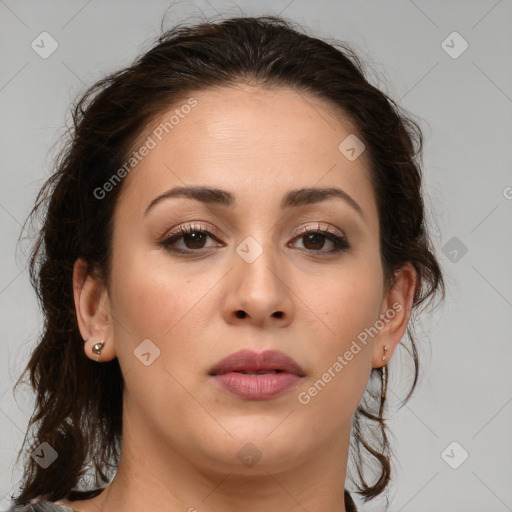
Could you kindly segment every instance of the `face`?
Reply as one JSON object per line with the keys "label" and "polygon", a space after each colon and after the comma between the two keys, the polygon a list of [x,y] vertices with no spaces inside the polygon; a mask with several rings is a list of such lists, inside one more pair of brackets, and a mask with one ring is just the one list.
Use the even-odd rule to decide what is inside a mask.
{"label": "face", "polygon": [[[181,108],[188,100],[169,108],[147,133],[155,144],[126,178],[114,216],[112,273],[104,303],[111,319],[109,333],[125,379],[124,414],[133,432],[158,441],[160,446],[201,466],[242,472],[240,448],[263,457],[252,471],[291,466],[326,452],[348,439],[352,416],[364,392],[372,368],[383,352],[376,353],[377,336],[362,336],[387,310],[380,257],[378,212],[364,154],[351,160],[339,148],[341,142],[354,132],[350,124],[319,99],[284,88],[265,89],[239,85],[193,93],[194,108]],[[290,380],[264,376],[271,392],[259,396],[235,392],[262,376],[239,375],[231,388],[222,387],[223,380],[209,374],[218,362],[243,348],[258,353],[268,350],[281,351],[302,369],[301,377],[284,372]],[[178,187],[202,187],[225,192],[194,198],[183,195],[159,197]],[[340,189],[338,194],[292,194],[299,189]],[[167,131],[160,128],[178,108],[180,113]]]}

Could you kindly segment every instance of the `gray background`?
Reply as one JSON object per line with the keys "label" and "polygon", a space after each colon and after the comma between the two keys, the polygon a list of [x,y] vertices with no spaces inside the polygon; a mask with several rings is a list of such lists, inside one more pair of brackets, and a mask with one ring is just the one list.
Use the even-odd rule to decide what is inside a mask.
{"label": "gray background", "polygon": [[[284,14],[320,36],[347,40],[379,74],[373,81],[406,108],[425,120],[425,177],[435,245],[447,276],[448,294],[443,306],[421,323],[425,336],[418,343],[424,367],[418,390],[406,407],[396,410],[390,422],[396,455],[396,477],[391,487],[391,511],[512,511],[512,388],[511,384],[512,272],[512,200],[511,145],[512,105],[512,4],[510,0],[474,1],[288,1],[179,2],[167,13],[166,28],[181,20],[197,21],[216,14],[231,15]],[[24,391],[13,397],[12,386],[35,343],[42,318],[29,282],[24,251],[15,253],[17,237],[52,161],[49,149],[63,131],[70,101],[82,90],[105,74],[128,64],[156,38],[168,1],[28,1],[0,0],[1,75],[0,93],[2,156],[0,162],[0,227],[1,231],[0,314],[3,335],[0,377],[0,507],[7,507],[7,498],[21,477],[20,466],[13,466],[29,419],[30,394]],[[30,45],[45,30],[60,45],[52,55],[43,60]],[[391,394],[408,382],[404,374],[399,382],[391,381]],[[380,510],[382,501],[360,507],[361,511]],[[454,59],[463,47],[463,40],[449,35],[456,30],[470,46]],[[389,365],[396,372],[400,365],[400,351]],[[464,450],[470,455],[463,463]]]}

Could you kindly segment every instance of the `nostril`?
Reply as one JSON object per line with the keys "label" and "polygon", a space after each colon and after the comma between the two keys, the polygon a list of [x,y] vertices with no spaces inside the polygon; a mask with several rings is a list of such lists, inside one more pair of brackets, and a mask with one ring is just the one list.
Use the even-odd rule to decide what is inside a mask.
{"label": "nostril", "polygon": [[[236,313],[237,318],[245,318],[246,314],[243,310],[238,310]],[[273,316],[277,318],[282,318],[283,314],[282,310],[277,312],[273,313],[272,317]]]}

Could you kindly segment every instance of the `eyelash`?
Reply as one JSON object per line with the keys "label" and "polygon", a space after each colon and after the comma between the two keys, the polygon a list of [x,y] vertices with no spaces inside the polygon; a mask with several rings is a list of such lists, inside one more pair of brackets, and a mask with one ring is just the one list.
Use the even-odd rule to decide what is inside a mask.
{"label": "eyelash", "polygon": [[[305,249],[308,253],[318,255],[318,254],[331,255],[336,254],[348,250],[350,246],[346,238],[335,233],[328,228],[322,228],[319,223],[315,230],[310,227],[302,228],[298,236],[293,239],[294,241],[298,239],[303,238],[310,235],[315,234],[323,236],[334,243],[334,249],[327,251],[309,249]],[[198,249],[190,249],[186,250],[172,247],[173,243],[187,235],[195,233],[205,234],[214,239],[219,241],[215,234],[199,225],[183,225],[178,228],[177,232],[170,235],[160,242],[159,245],[165,248],[169,252],[186,255],[188,254],[204,252],[202,248]]]}

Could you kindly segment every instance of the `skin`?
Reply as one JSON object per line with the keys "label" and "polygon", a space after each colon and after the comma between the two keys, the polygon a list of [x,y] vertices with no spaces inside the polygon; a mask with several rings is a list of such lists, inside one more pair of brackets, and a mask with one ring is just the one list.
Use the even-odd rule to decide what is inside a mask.
{"label": "skin", "polygon": [[[365,390],[372,368],[383,366],[384,346],[388,346],[387,363],[406,330],[417,276],[409,263],[402,268],[392,289],[386,291],[380,258],[378,213],[364,154],[350,162],[337,147],[353,130],[347,120],[334,115],[331,104],[288,88],[264,89],[246,84],[200,91],[192,95],[199,103],[137,166],[125,180],[114,217],[112,273],[108,285],[86,272],[83,260],[76,261],[74,276],[75,305],[86,356],[96,361],[93,344],[106,339],[99,363],[118,357],[125,381],[121,463],[112,484],[95,499],[65,503],[85,512],[159,510],[238,511],[285,510],[346,511],[343,496],[351,420]],[[270,400],[244,400],[216,387],[207,372],[221,359],[243,347],[255,350],[278,349],[294,359],[307,373],[297,386]],[[314,384],[361,333],[398,302],[402,308],[314,398],[302,405],[297,396]],[[235,206],[202,203],[187,197],[162,200],[144,216],[148,204],[156,197],[175,186],[203,185],[230,191],[236,197]],[[335,198],[283,211],[279,205],[286,191],[303,187],[340,187],[360,205],[363,217],[348,202]],[[170,252],[158,244],[177,226],[191,223],[214,232],[220,240],[208,236],[202,244],[181,238],[174,245],[197,253],[184,256]],[[351,248],[336,254],[328,254],[334,245],[327,237],[312,241],[297,231],[302,225],[317,229],[319,222],[347,238]],[[160,349],[160,356],[146,367],[133,352],[147,338]],[[262,253],[250,264],[235,251],[248,235],[260,244]],[[248,441],[256,446],[262,457],[252,468],[242,464],[237,454]],[[175,104],[161,118],[169,119]],[[241,309],[247,314],[242,318],[235,314]]]}

